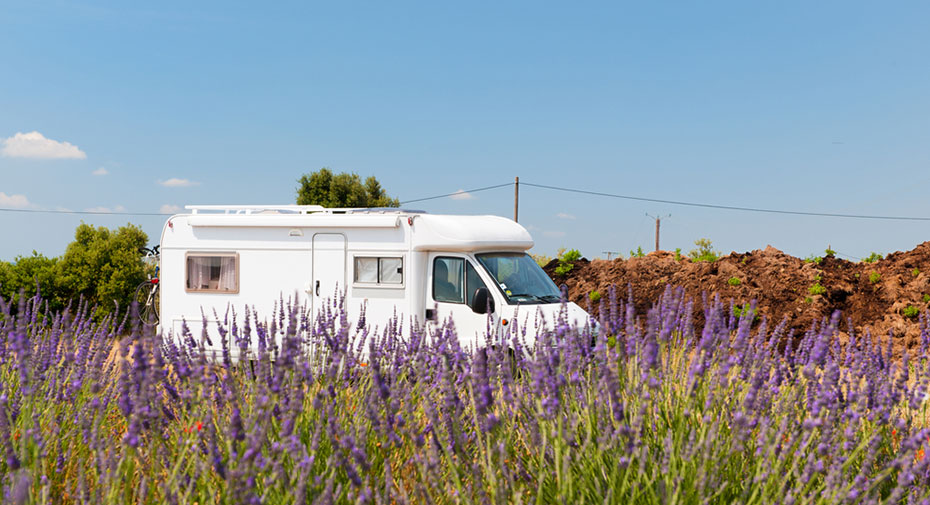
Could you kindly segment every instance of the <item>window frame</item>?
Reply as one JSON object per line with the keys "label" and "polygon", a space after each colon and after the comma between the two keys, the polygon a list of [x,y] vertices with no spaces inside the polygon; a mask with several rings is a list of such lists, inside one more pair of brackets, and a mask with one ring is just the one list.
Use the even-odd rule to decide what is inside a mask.
{"label": "window frame", "polygon": [[[185,264],[185,292],[192,293],[225,294],[238,294],[241,288],[240,267],[240,256],[238,252],[234,251],[187,251],[185,254],[184,266]],[[235,290],[203,289],[205,288],[190,288],[189,269],[189,261],[191,257],[212,257],[225,258],[232,257],[235,261]]]}
{"label": "window frame", "polygon": [[[354,287],[366,288],[389,289],[404,289],[406,285],[406,277],[407,271],[406,266],[405,255],[358,254],[352,256],[353,274],[353,279],[352,283]],[[381,282],[381,259],[396,259],[401,261],[400,269],[402,270],[400,283],[387,283]],[[377,260],[376,282],[363,282],[357,280],[358,276],[357,259],[373,259]]]}
{"label": "window frame", "polygon": [[[464,305],[466,300],[465,285],[465,273],[467,261],[467,258],[462,256],[456,256],[440,255],[433,257],[430,267],[430,294],[432,302],[441,303],[446,303],[460,305]],[[462,302],[445,300],[441,301],[436,298],[436,291],[435,270],[436,262],[441,259],[446,260],[448,259],[459,260],[463,262],[461,280],[461,286]]]}

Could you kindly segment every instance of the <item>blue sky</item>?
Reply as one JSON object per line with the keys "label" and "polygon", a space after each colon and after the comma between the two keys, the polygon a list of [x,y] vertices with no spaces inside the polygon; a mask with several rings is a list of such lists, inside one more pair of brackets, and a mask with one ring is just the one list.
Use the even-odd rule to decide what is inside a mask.
{"label": "blue sky", "polygon": [[[293,203],[297,177],[323,167],[377,177],[392,196],[405,200],[504,183],[512,180],[661,199],[805,211],[930,217],[925,190],[930,179],[930,65],[926,64],[930,37],[930,3],[786,2],[567,3],[523,2],[274,2],[161,2],[144,7],[127,7],[124,2],[35,2],[0,3],[0,208],[153,211],[189,204]],[[568,194],[523,186],[519,221],[533,233],[537,252],[552,255],[560,247],[579,248],[587,258],[653,245],[654,222],[646,214],[672,214],[662,225],[662,248],[690,250],[696,238],[707,237],[723,252],[759,249],[769,244],[799,256],[822,252],[827,246],[853,257],[909,249],[930,238],[930,222],[867,221],[722,211]],[[112,227],[131,222],[140,224],[154,242],[160,234],[163,217],[0,213],[0,260],[32,252],[60,255],[80,221]],[[410,205],[430,212],[512,215],[512,187],[474,193],[470,199],[441,199]]]}

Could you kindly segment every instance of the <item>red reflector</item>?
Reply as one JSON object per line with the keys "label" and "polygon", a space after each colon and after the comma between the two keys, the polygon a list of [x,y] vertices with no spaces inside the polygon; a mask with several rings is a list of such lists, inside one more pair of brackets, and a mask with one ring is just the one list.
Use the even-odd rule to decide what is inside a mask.
{"label": "red reflector", "polygon": [[502,319],[502,325],[506,326],[506,324],[507,326],[509,321],[506,319]]}
{"label": "red reflector", "polygon": [[152,285],[153,284],[157,284],[159,283],[159,279],[157,278],[155,278],[151,280]]}

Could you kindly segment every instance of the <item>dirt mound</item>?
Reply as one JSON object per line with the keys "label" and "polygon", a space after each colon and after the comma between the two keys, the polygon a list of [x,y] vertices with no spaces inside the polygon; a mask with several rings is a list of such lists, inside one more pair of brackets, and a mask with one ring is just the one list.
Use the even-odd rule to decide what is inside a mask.
{"label": "dirt mound", "polygon": [[916,346],[920,332],[918,312],[922,313],[930,307],[930,242],[924,242],[911,251],[893,253],[873,263],[855,263],[827,255],[818,262],[801,260],[772,247],[745,253],[732,253],[714,262],[695,262],[666,251],[657,251],[642,257],[609,261],[583,259],[575,262],[573,269],[563,276],[555,275],[556,259],[543,268],[559,284],[567,285],[569,298],[583,307],[588,307],[590,292],[595,291],[606,297],[610,286],[616,286],[625,299],[629,285],[638,311],[645,311],[656,301],[668,285],[682,287],[695,303],[695,323],[703,323],[703,296],[719,296],[740,305],[756,300],[758,314],[763,315],[774,325],[785,319],[789,329],[802,332],[810,328],[811,324],[839,310],[860,335],[867,329],[876,337],[886,338],[890,331],[895,339],[895,348]]}

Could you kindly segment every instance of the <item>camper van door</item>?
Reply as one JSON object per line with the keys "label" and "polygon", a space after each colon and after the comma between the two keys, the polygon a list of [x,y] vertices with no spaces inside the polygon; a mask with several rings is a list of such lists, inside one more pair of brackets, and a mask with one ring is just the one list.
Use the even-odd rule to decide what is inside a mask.
{"label": "camper van door", "polygon": [[[466,256],[449,253],[436,253],[431,255],[430,268],[429,301],[438,308],[434,324],[441,325],[451,317],[459,340],[463,346],[484,347],[484,337],[487,332],[488,315],[474,312],[471,306],[472,299],[478,288],[487,287],[475,265]],[[496,320],[496,314],[491,314],[492,321]]]}
{"label": "camper van door", "polygon": [[346,278],[346,238],[344,234],[324,233],[318,233],[313,236],[312,245],[312,277],[310,297],[312,310],[314,315],[324,306],[325,301],[345,294]]}

